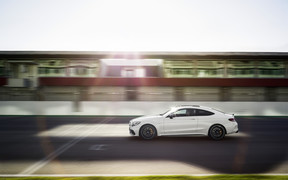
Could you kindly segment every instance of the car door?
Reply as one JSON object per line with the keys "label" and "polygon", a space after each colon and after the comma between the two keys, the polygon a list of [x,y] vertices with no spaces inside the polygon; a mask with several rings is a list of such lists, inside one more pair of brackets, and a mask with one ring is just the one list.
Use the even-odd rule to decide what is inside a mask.
{"label": "car door", "polygon": [[195,113],[195,109],[185,108],[184,109],[180,109],[175,112],[171,113],[170,115],[165,118],[164,123],[164,133],[167,135],[174,135],[189,134],[193,134],[194,132],[197,128],[197,121],[194,115]]}

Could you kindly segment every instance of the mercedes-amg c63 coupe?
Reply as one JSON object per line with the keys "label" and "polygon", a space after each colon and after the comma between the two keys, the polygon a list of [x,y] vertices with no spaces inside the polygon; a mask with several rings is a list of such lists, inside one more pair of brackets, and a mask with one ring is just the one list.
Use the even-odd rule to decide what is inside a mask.
{"label": "mercedes-amg c63 coupe", "polygon": [[129,131],[132,136],[139,136],[145,139],[152,139],[157,136],[196,135],[206,135],[210,137],[215,140],[220,140],[224,138],[226,134],[237,133],[238,131],[238,125],[233,114],[227,114],[218,110],[208,107],[196,105],[184,105],[172,108],[163,114],[150,116],[144,116],[133,119],[129,122]]}

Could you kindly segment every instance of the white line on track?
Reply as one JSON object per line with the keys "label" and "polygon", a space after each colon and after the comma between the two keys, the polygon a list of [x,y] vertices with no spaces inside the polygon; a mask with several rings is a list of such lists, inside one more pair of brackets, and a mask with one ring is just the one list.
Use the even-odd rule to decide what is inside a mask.
{"label": "white line on track", "polygon": [[89,150],[98,151],[106,150],[108,146],[109,146],[111,145],[103,144],[98,144],[91,146],[89,149]]}
{"label": "white line on track", "polygon": [[[30,175],[34,173],[38,170],[43,167],[58,156],[76,144],[80,141],[88,136],[96,130],[97,129],[88,129],[88,130],[84,132],[70,141],[63,145],[55,151],[49,154],[49,155],[37,162],[25,169],[17,175],[20,175],[18,176],[26,175]],[[99,128],[105,124],[103,123],[106,123],[112,120],[114,118],[108,118],[98,123],[101,124],[97,127]]]}

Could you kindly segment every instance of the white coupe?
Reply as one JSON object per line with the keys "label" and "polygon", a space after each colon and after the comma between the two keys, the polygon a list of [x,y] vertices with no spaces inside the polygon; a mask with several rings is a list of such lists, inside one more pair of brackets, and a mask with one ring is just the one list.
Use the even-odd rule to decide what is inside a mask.
{"label": "white coupe", "polygon": [[207,135],[215,140],[219,140],[223,139],[226,134],[237,133],[238,131],[238,125],[233,114],[227,114],[218,110],[211,108],[203,106],[195,105],[186,105],[184,106],[180,106],[174,107],[164,113],[159,115],[149,116],[144,116],[133,119],[129,122],[129,131],[132,136],[139,136],[145,139],[152,139],[157,136],[163,136],[186,135]]}

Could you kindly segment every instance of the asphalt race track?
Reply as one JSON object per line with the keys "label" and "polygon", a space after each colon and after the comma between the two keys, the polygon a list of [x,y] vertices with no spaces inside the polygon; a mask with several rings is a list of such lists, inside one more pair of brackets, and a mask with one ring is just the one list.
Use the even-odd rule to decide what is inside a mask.
{"label": "asphalt race track", "polygon": [[134,137],[130,137],[128,131],[128,121],[134,117],[73,117],[17,116],[0,116],[0,175],[20,175],[67,174],[116,175],[178,174],[209,174],[228,173],[243,174],[254,173],[288,174],[288,139],[288,117],[235,117],[239,124],[239,134],[227,136],[221,141],[214,141],[205,136],[191,137],[160,137],[149,141]]}

